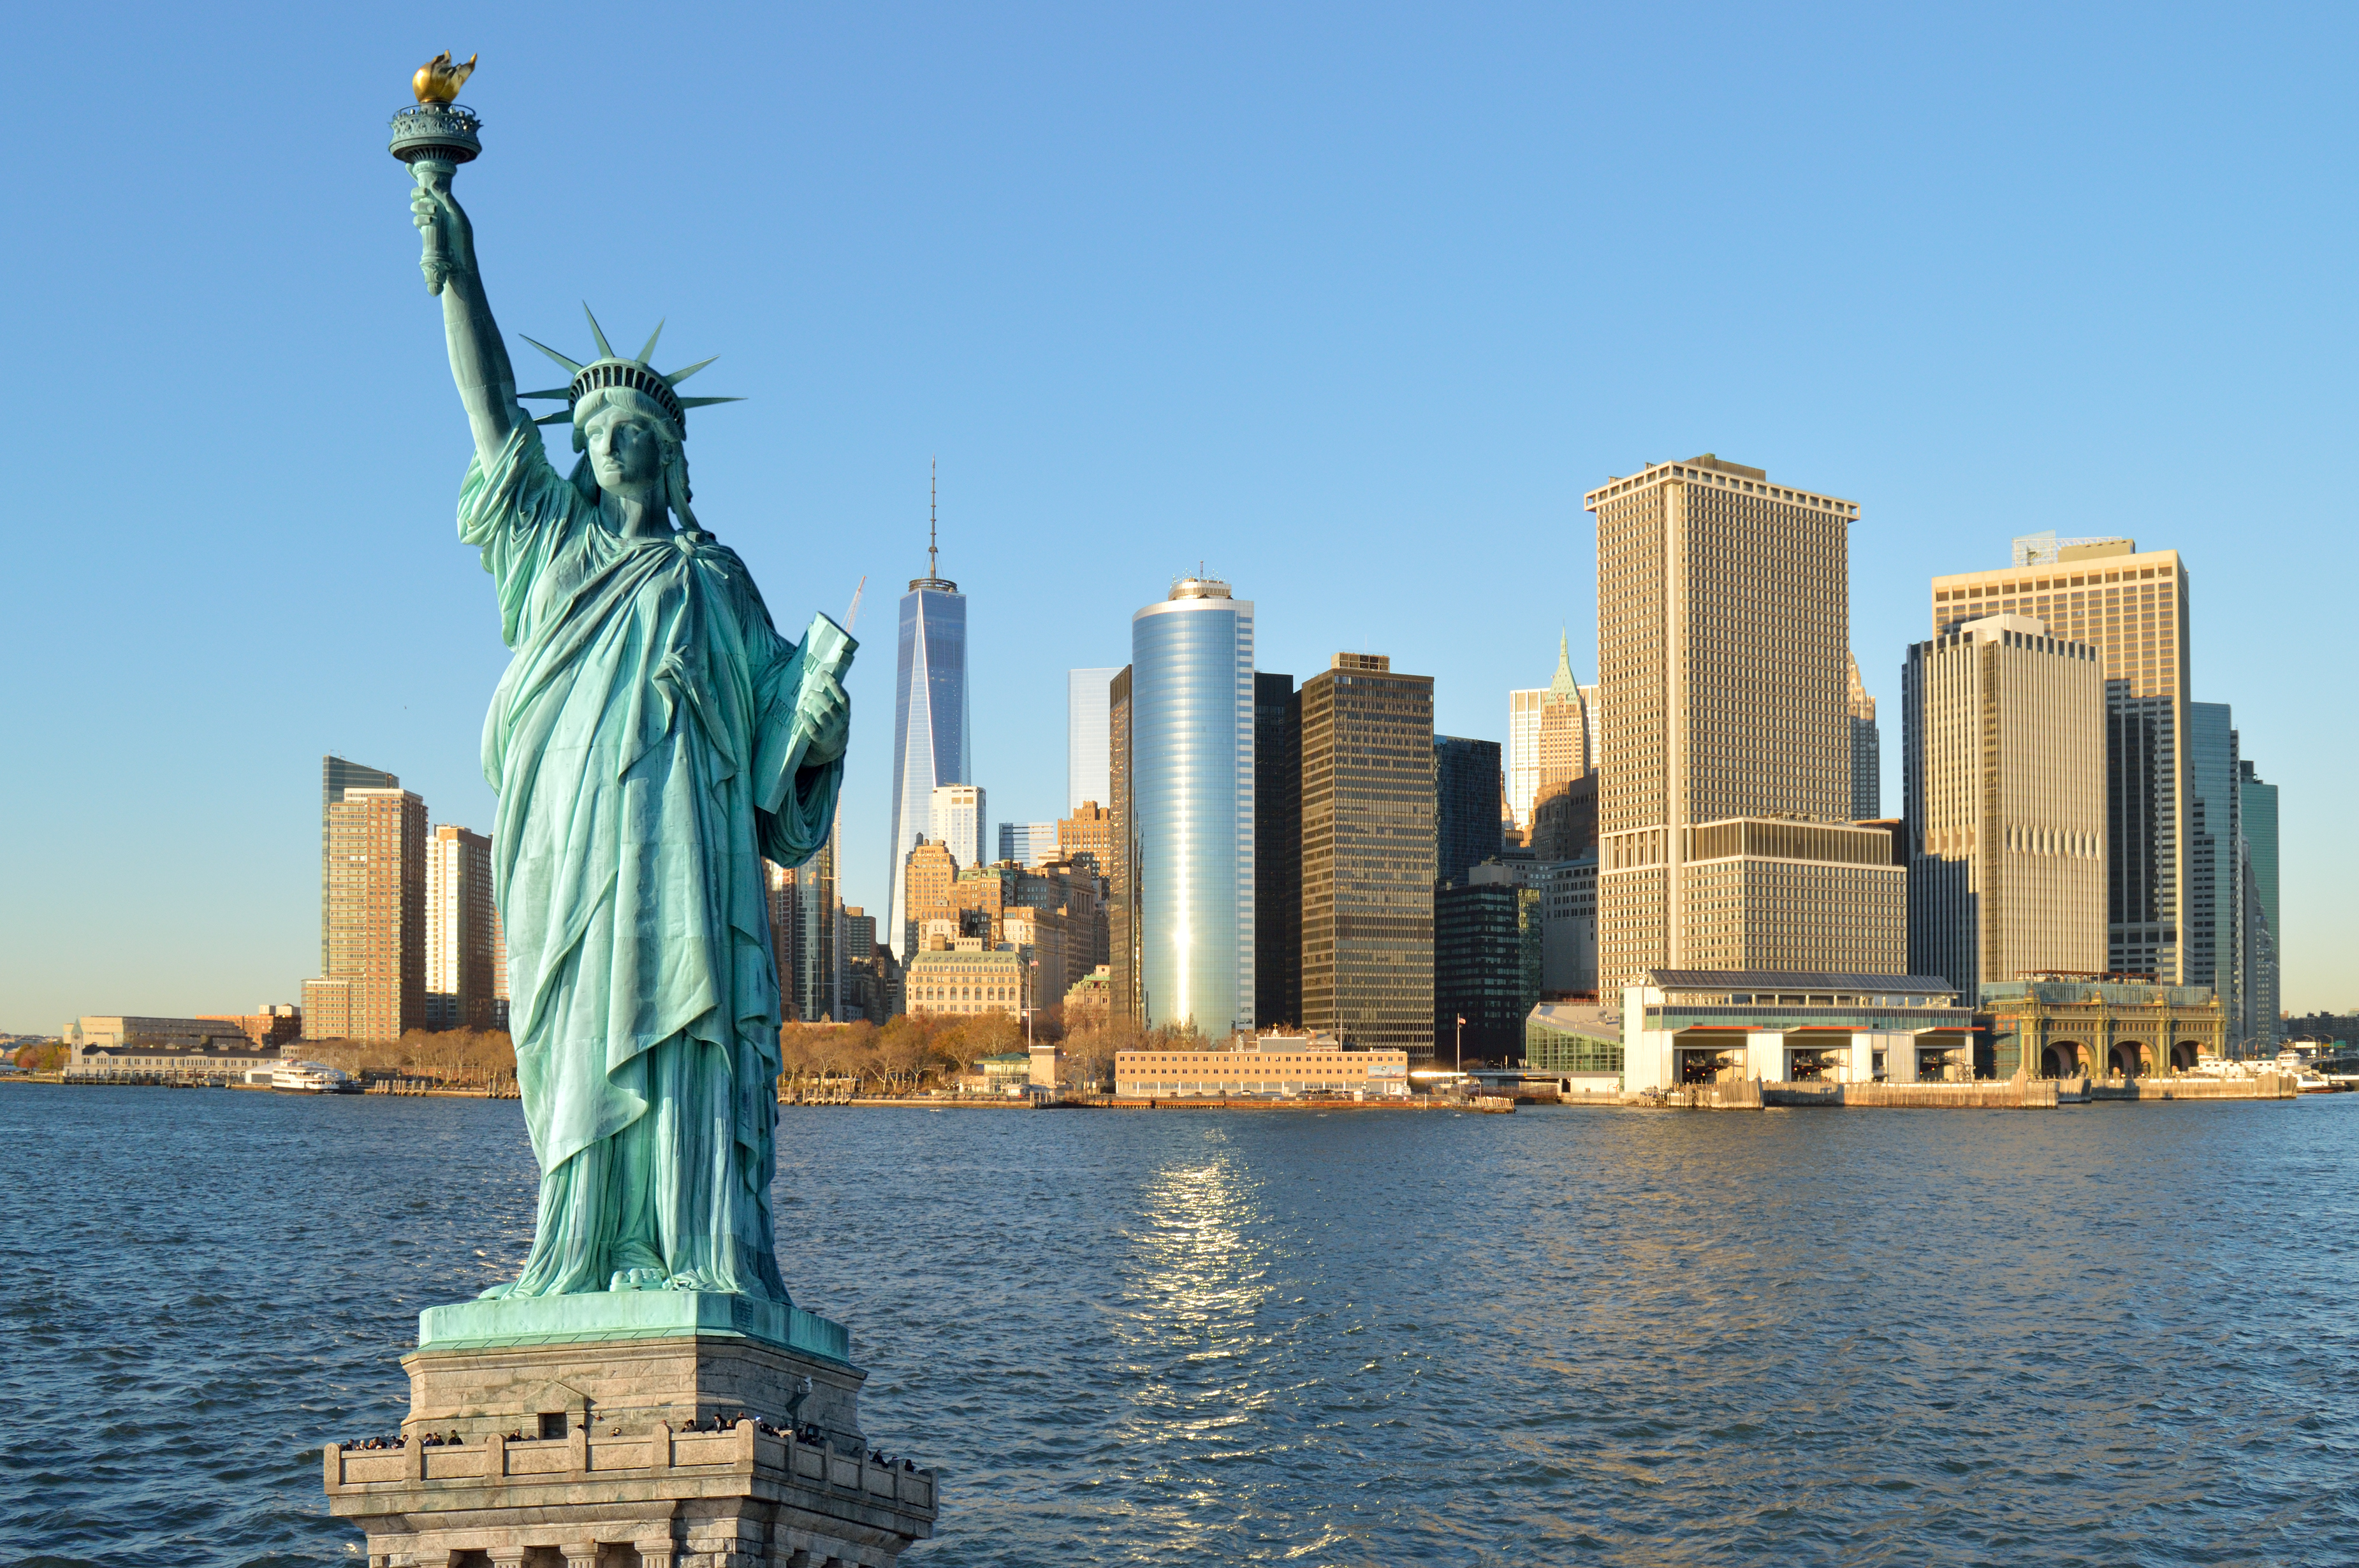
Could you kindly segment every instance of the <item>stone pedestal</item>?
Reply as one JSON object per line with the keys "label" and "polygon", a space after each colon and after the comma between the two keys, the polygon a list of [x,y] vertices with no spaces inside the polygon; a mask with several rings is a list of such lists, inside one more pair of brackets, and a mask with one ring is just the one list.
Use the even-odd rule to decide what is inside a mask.
{"label": "stone pedestal", "polygon": [[[758,1325],[769,1338],[726,1327],[744,1308],[791,1312],[765,1303],[669,1292],[619,1292],[532,1303],[474,1303],[422,1314],[420,1348],[404,1358],[412,1400],[399,1448],[326,1447],[322,1465],[332,1511],[366,1531],[371,1568],[887,1568],[910,1543],[930,1536],[937,1510],[934,1473],[871,1458],[857,1421],[857,1394],[865,1373],[821,1346],[849,1349],[841,1326],[805,1314]],[[549,1338],[552,1317],[571,1337]]]}

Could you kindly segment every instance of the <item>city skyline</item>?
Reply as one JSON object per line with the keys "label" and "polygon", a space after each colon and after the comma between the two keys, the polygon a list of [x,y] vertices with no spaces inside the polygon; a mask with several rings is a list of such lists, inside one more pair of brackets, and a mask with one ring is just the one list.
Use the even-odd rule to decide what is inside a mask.
{"label": "city skyline", "polygon": [[[2340,909],[2359,849],[2310,830],[2359,742],[2299,720],[2273,673],[2316,658],[2352,544],[2313,466],[2268,461],[2347,428],[2350,394],[2320,371],[2345,330],[2337,217],[2296,198],[2331,174],[2316,93],[2253,92],[2262,38],[2148,35],[2153,69],[2089,86],[2065,62],[2104,39],[2094,19],[2060,18],[2040,51],[1957,40],[1928,18],[1674,33],[1644,17],[1521,17],[1434,44],[1380,21],[1344,38],[1302,17],[1256,28],[1214,11],[1181,38],[1139,17],[1080,40],[1045,21],[954,19],[911,45],[875,17],[691,19],[658,62],[694,102],[689,135],[726,151],[682,168],[674,141],[628,150],[614,174],[744,216],[662,265],[547,266],[576,151],[554,132],[597,51],[516,17],[481,17],[486,72],[471,90],[498,145],[467,177],[518,220],[493,256],[517,331],[578,319],[581,296],[710,341],[752,399],[695,435],[699,516],[753,567],[781,626],[912,575],[929,454],[940,450],[958,579],[973,600],[974,774],[1011,821],[1060,816],[1059,682],[1124,657],[1123,615],[1197,562],[1255,587],[1264,668],[1313,671],[1337,648],[1379,649],[1434,677],[1440,731],[1503,741],[1500,693],[1545,676],[1549,639],[1568,624],[1578,674],[1595,668],[1592,544],[1569,488],[1640,459],[1716,448],[1843,488],[1873,519],[1854,543],[1852,645],[1886,719],[1882,795],[1896,802],[1899,668],[1932,575],[2004,560],[2015,534],[2133,535],[2180,549],[2201,578],[2194,699],[2232,702],[2245,748],[2285,798],[2286,1007],[2359,1004],[2354,918]],[[28,86],[33,106],[89,128],[30,176],[36,200],[120,189],[90,226],[0,264],[48,308],[28,328],[63,406],[95,407],[158,351],[213,360],[223,397],[260,404],[267,377],[362,389],[334,409],[288,408],[287,463],[245,465],[235,486],[189,483],[218,465],[217,442],[162,422],[125,444],[94,417],[60,420],[24,506],[73,525],[25,530],[20,622],[40,675],[0,697],[21,754],[96,756],[127,738],[163,753],[239,737],[239,765],[181,785],[161,843],[125,844],[116,826],[152,809],[138,778],[91,765],[16,769],[9,797],[48,830],[0,853],[10,888],[140,885],[136,905],[59,893],[0,915],[15,964],[0,987],[0,1027],[39,1030],[91,1007],[211,1011],[287,991],[317,960],[300,778],[324,751],[376,761],[460,823],[494,818],[476,752],[486,696],[506,663],[473,554],[450,539],[464,439],[446,427],[449,366],[419,335],[433,307],[384,237],[408,222],[398,169],[356,127],[412,43],[343,16],[296,38],[169,17],[139,59],[102,63],[40,16],[28,43],[60,63]],[[1733,146],[1729,178],[1771,211],[1832,211],[1848,237],[1837,265],[1745,245],[1647,267],[1577,238],[1589,215]],[[277,104],[290,154],[251,171],[266,289],[201,247],[162,267],[138,235],[201,219],[207,170],[161,128],[207,111],[206,73],[252,69],[300,85]],[[886,885],[893,653],[872,602],[853,674],[844,896],[875,911]],[[1791,67],[1787,85],[1745,84],[1672,125],[1621,81],[1568,100],[1550,86],[1588,58],[1638,58],[1672,38],[1704,68]],[[1644,346],[1663,319],[1709,320],[1740,363],[1841,366],[1819,379],[1672,376]],[[984,92],[978,55],[1027,81],[1078,81],[1107,136],[1072,146],[1048,109]],[[338,631],[399,628],[399,660],[314,658],[322,605]],[[392,431],[419,458],[353,492],[355,430]],[[1082,562],[1103,611],[1044,615],[1046,560]],[[92,632],[83,573],[95,536],[111,542],[108,633]],[[191,636],[199,603],[273,607],[234,635]],[[2199,233],[2157,245],[2153,215],[2201,210]],[[2207,152],[2179,157],[2197,68]],[[1843,113],[1768,114],[1817,92]]]}

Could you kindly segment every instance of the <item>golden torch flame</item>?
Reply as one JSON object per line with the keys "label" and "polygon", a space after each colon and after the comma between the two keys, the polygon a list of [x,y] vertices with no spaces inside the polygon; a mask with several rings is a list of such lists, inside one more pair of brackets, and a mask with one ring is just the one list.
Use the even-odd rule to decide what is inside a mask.
{"label": "golden torch flame", "polygon": [[463,63],[453,63],[451,51],[445,50],[419,69],[413,78],[414,93],[419,103],[449,103],[454,101],[461,88],[475,68],[477,56],[473,55]]}

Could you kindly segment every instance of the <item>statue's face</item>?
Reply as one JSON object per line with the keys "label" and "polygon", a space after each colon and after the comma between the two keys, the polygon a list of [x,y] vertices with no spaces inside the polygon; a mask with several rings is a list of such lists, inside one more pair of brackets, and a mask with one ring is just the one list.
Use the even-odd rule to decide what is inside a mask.
{"label": "statue's face", "polygon": [[662,449],[656,430],[645,417],[624,409],[607,407],[594,412],[583,427],[584,442],[600,489],[619,494],[640,493],[658,483],[662,474]]}

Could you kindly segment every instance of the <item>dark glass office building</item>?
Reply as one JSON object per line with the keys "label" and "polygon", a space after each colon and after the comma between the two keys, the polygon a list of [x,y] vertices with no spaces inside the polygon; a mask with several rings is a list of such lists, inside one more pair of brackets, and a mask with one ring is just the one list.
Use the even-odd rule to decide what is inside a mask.
{"label": "dark glass office building", "polygon": [[1524,1056],[1525,1019],[1539,1000],[1542,962],[1543,915],[1541,892],[1500,882],[1441,887],[1434,895],[1434,1056],[1438,1063],[1457,1054],[1467,1064],[1507,1065]]}
{"label": "dark glass office building", "polygon": [[1301,931],[1300,705],[1291,675],[1256,672],[1255,676],[1256,1019],[1260,1028],[1299,1024],[1301,1019],[1300,935]]}
{"label": "dark glass office building", "polygon": [[1440,735],[1434,741],[1436,876],[1442,882],[1462,884],[1471,867],[1499,855],[1503,846],[1501,817],[1503,780],[1501,747],[1498,742]]}

